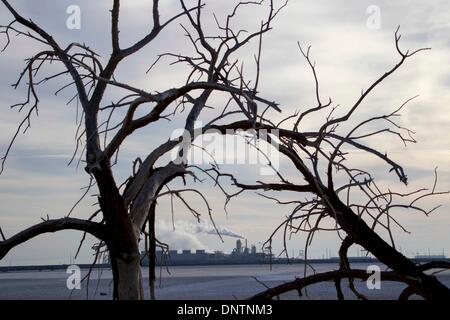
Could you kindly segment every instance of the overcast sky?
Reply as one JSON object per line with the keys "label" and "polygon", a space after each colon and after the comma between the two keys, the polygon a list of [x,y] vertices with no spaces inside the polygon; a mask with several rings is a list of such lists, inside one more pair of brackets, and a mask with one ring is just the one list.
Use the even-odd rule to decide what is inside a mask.
{"label": "overcast sky", "polygon": [[[331,97],[335,103],[346,106],[357,100],[361,90],[394,65],[399,59],[393,42],[395,29],[401,24],[401,47],[407,49],[432,46],[432,50],[421,53],[405,63],[399,71],[382,84],[355,115],[355,119],[387,112],[397,107],[410,97],[420,95],[404,110],[400,123],[415,131],[418,142],[405,148],[397,139],[377,140],[378,148],[404,165],[411,183],[406,187],[399,184],[395,176],[387,174],[388,169],[374,159],[355,154],[355,161],[375,173],[382,183],[404,192],[432,185],[434,168],[439,167],[439,190],[450,190],[450,135],[448,131],[450,120],[450,45],[449,41],[450,5],[447,0],[423,1],[323,1],[292,0],[277,18],[263,42],[261,92],[264,97],[279,102],[285,116],[314,104],[313,82],[307,65],[298,50],[297,41],[306,46],[310,45],[321,83],[321,93],[324,98]],[[55,97],[54,93],[65,81],[50,83],[40,89],[40,111],[27,134],[19,136],[6,164],[6,170],[0,177],[0,224],[7,237],[39,221],[41,216],[60,217],[67,213],[83,192],[80,188],[88,184],[89,179],[81,166],[66,166],[73,151],[77,112],[74,104],[66,105],[74,93],[69,88]],[[39,6],[33,1],[13,1],[18,11],[39,24],[63,45],[74,41],[87,44],[102,55],[102,62],[108,58],[110,51],[110,1],[39,1]],[[249,192],[231,202],[228,207],[228,216],[223,209],[225,198],[210,183],[193,185],[203,191],[213,206],[216,222],[223,228],[248,239],[249,244],[261,245],[289,210]],[[120,80],[154,92],[182,84],[188,69],[169,65],[170,61],[162,61],[149,75],[144,74],[158,54],[165,52],[188,53],[192,51],[178,23],[174,23],[162,33],[152,45],[124,63],[115,76]],[[412,212],[401,212],[397,217],[412,234],[406,234],[395,229],[397,244],[408,256],[426,252],[430,249],[432,253],[450,252],[450,196],[446,195],[423,203],[427,208],[442,203],[441,208],[428,217]],[[10,87],[23,67],[23,60],[41,47],[22,38],[13,38],[11,46],[0,55],[0,152],[4,153],[17,125],[23,116],[8,107],[24,99],[25,87],[14,90]],[[177,229],[172,231],[169,201],[162,199],[157,210],[159,239],[169,242],[173,249],[199,249],[232,251],[236,238],[225,237],[222,244],[217,236],[199,233],[192,225],[195,221],[180,205],[176,204]],[[70,231],[39,237],[12,250],[0,264],[26,264],[67,263],[76,250],[81,234]],[[116,170],[117,179],[121,180],[130,174],[131,161],[138,156],[143,157],[151,148],[166,140],[173,130],[181,126],[183,118],[179,117],[171,123],[158,124],[133,136],[121,152],[122,157]],[[147,0],[123,1],[120,24],[122,47],[135,42],[149,30],[151,1]],[[205,28],[214,32],[213,11],[221,18],[233,8],[232,1],[205,0]],[[319,233],[310,252],[313,257],[321,257],[328,247],[336,255],[336,234]],[[265,16],[266,7],[241,12],[238,25],[254,30]],[[70,30],[66,27],[67,9],[71,4],[81,7],[81,30]],[[236,166],[225,169],[233,170],[246,182],[254,181],[260,169],[254,166]],[[73,216],[88,217],[93,211],[94,198],[89,197],[74,211]],[[178,1],[162,1],[162,20],[181,10]],[[238,55],[248,64],[248,74],[252,75],[252,57],[257,44],[253,43]],[[77,262],[89,262],[93,253],[88,249],[95,241],[89,239]],[[291,240],[288,247],[296,252],[304,246],[304,235]],[[380,8],[380,28],[371,25],[373,8]],[[11,17],[2,6],[0,13],[0,23],[4,25],[11,21]],[[108,91],[105,102],[113,101],[124,92]],[[313,130],[321,119],[312,119],[303,130]],[[202,209],[202,202],[192,197],[193,203]],[[279,251],[281,247],[277,241],[274,251]]]}

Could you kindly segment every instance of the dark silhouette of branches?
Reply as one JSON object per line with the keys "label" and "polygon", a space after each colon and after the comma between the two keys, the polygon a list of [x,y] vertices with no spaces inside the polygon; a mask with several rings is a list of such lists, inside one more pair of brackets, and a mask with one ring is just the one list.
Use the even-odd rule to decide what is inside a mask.
{"label": "dark silhouette of branches", "polygon": [[[85,164],[85,170],[92,180],[77,205],[95,185],[98,201],[95,214],[85,221],[70,217],[54,220],[49,219],[7,239],[1,231],[0,258],[4,257],[12,248],[42,233],[71,229],[82,231],[84,237],[88,232],[99,239],[103,251],[97,248],[96,255],[108,251],[113,274],[115,299],[143,299],[139,242],[144,239],[150,264],[150,293],[154,299],[156,247],[168,248],[157,240],[155,225],[157,217],[157,199],[165,195],[180,201],[197,220],[202,214],[184,195],[189,192],[200,196],[206,207],[206,214],[215,226],[210,205],[200,192],[192,188],[172,189],[170,183],[180,178],[186,185],[186,178],[201,181],[196,174],[207,175],[226,196],[225,208],[229,201],[249,190],[257,192],[283,206],[295,205],[266,241],[265,247],[271,251],[273,238],[281,232],[284,242],[284,253],[288,256],[287,239],[298,233],[306,233],[305,256],[318,231],[336,232],[342,240],[339,270],[306,276],[307,258],[303,278],[266,291],[255,298],[269,298],[322,281],[334,281],[339,299],[344,299],[340,280],[349,278],[349,286],[358,298],[366,298],[356,290],[353,279],[367,279],[366,271],[352,269],[347,260],[347,249],[353,245],[362,246],[391,269],[382,273],[382,279],[404,282],[408,286],[400,296],[403,300],[414,294],[436,300],[450,298],[450,290],[434,277],[423,272],[439,264],[418,266],[397,251],[392,230],[394,226],[408,232],[395,213],[400,210],[411,210],[428,215],[437,208],[423,208],[421,200],[446,193],[437,190],[437,170],[431,190],[423,188],[409,193],[396,192],[377,182],[373,174],[366,169],[349,164],[352,150],[374,157],[406,185],[408,181],[404,168],[372,141],[374,137],[391,137],[400,140],[404,145],[416,142],[413,131],[402,126],[397,118],[412,98],[390,113],[369,117],[353,125],[354,115],[383,82],[415,55],[430,48],[421,48],[413,51],[401,49],[399,29],[394,33],[395,49],[399,56],[398,61],[365,89],[353,104],[344,109],[321,97],[319,75],[311,56],[311,49],[298,48],[311,70],[315,87],[313,106],[274,123],[270,113],[282,111],[278,104],[259,93],[263,36],[272,29],[273,21],[288,2],[260,1],[241,1],[221,20],[215,15],[216,33],[204,29],[203,10],[205,4],[198,0],[192,7],[180,0],[179,11],[168,17],[160,16],[159,0],[153,0],[148,32],[129,47],[123,47],[120,37],[120,0],[113,0],[111,12],[111,47],[107,61],[100,60],[100,53],[87,45],[74,42],[63,48],[49,32],[15,10],[8,0],[0,0],[14,21],[0,27],[0,33],[5,36],[4,50],[11,45],[11,35],[15,34],[45,46],[45,50],[31,53],[14,87],[26,86],[25,101],[11,106],[25,113],[1,160],[1,173],[19,133],[29,130],[33,114],[38,112],[40,85],[53,81],[58,83],[57,94],[66,90],[72,92],[68,104],[75,102],[78,109],[74,153],[70,163],[77,159]],[[210,133],[233,134],[237,130],[253,130],[255,139],[264,140],[279,151],[281,157],[292,164],[297,173],[288,178],[270,162],[272,155],[265,154],[256,146],[257,151],[263,154],[279,181],[243,183],[237,177],[221,171],[217,165],[207,168],[188,164],[187,155],[196,136],[195,124],[207,108],[215,113],[201,130],[202,134]],[[171,86],[159,92],[137,87],[119,80],[118,65],[155,41],[174,21],[179,21],[193,53],[189,55],[171,52],[160,52],[146,72],[151,73],[156,65],[168,60],[170,64],[181,64],[189,68],[182,86]],[[138,131],[155,123],[182,118],[185,133],[175,138],[167,139],[129,164],[130,176],[124,181],[117,181],[114,165],[118,162],[120,148]],[[255,6],[268,9],[266,15],[255,30],[237,30],[232,27],[242,8]],[[239,54],[252,41],[258,41],[254,59],[256,72],[249,77]],[[312,132],[303,130],[304,120],[313,117],[324,120]],[[268,192],[288,192],[295,194],[293,201],[281,201]],[[115,101],[105,102],[107,88],[124,94]],[[51,63],[61,68],[50,76],[41,72]],[[226,96],[224,103],[216,103],[212,98],[219,93]],[[222,184],[230,181],[236,190],[229,192]],[[166,156],[174,150],[177,156],[167,161]],[[377,124],[382,129],[370,130],[368,124]],[[390,244],[381,237],[383,233],[388,235]]]}
{"label": "dark silhouette of branches", "polygon": [[[261,96],[258,91],[262,42],[264,34],[271,30],[272,22],[286,3],[276,4],[272,0],[243,2],[237,3],[223,21],[214,16],[217,26],[215,35],[203,28],[202,15],[205,4],[199,1],[193,7],[183,1],[179,2],[179,11],[168,17],[161,16],[159,0],[152,0],[149,32],[128,47],[123,47],[120,35],[120,0],[113,0],[111,12],[111,49],[107,61],[103,61],[99,52],[88,45],[74,42],[64,48],[51,33],[17,11],[9,1],[2,0],[3,5],[13,18],[12,22],[0,27],[0,32],[6,38],[5,49],[12,45],[12,34],[17,35],[45,46],[45,50],[31,54],[14,87],[25,86],[27,90],[25,102],[12,106],[27,113],[16,131],[1,161],[1,172],[20,132],[25,131],[30,127],[33,114],[38,112],[40,85],[52,82],[59,84],[54,93],[73,91],[67,104],[75,103],[77,108],[77,124],[74,153],[69,163],[84,163],[85,170],[92,180],[70,212],[96,187],[98,200],[96,213],[89,219],[80,221],[67,217],[60,221],[35,226],[24,236],[3,240],[2,245],[5,254],[16,245],[48,230],[71,229],[83,231],[80,248],[87,233],[97,236],[105,245],[109,253],[114,279],[114,299],[143,299],[140,263],[139,241],[143,238],[149,243],[147,253],[152,266],[150,286],[154,298],[154,273],[155,249],[158,244],[154,228],[157,198],[168,193],[160,192],[177,178],[196,177],[188,168],[186,153],[180,152],[178,158],[154,166],[170,152],[185,143],[184,136],[164,142],[152,150],[147,150],[145,155],[131,165],[129,178],[121,183],[117,181],[113,170],[119,156],[119,150],[135,132],[154,123],[184,116],[184,127],[192,142],[195,123],[206,108],[217,110],[210,123],[214,123],[231,115],[240,116],[255,125],[259,109],[281,111],[277,104]],[[118,66],[154,41],[170,25],[179,20],[194,52],[192,56],[165,52],[159,54],[146,73],[152,72],[154,66],[167,58],[171,64],[183,64],[191,68],[183,85],[178,87],[170,87],[160,92],[149,91],[118,80]],[[231,27],[244,6],[267,6],[267,13],[257,30],[236,30]],[[252,41],[258,41],[259,45],[255,57],[257,72],[252,87],[246,78],[239,52]],[[210,206],[205,197],[191,187],[184,190],[170,190],[170,196],[177,197],[197,219],[202,214],[190,204],[190,199],[183,196],[185,192],[195,193],[203,199],[207,207],[206,214],[215,226]],[[209,106],[209,100],[217,92],[227,95],[228,102],[223,105]],[[105,103],[105,94],[108,88],[124,93],[122,97],[111,103]],[[43,75],[43,70],[51,64],[57,65],[59,69],[50,75]],[[121,120],[115,122],[119,111]],[[98,215],[100,222],[92,222]]]}
{"label": "dark silhouette of branches", "polygon": [[[314,97],[316,105],[303,111],[286,117],[275,125],[270,119],[261,117],[255,122],[244,120],[222,125],[211,124],[203,130],[213,129],[223,134],[229,134],[230,130],[254,128],[259,139],[263,138],[262,132],[270,132],[264,140],[277,148],[282,156],[292,163],[299,175],[291,181],[270,182],[259,181],[255,184],[245,184],[240,182],[238,177],[222,172],[215,167],[201,170],[217,183],[227,180],[239,190],[233,193],[225,192],[228,200],[248,190],[258,190],[272,192],[279,191],[299,193],[293,201],[282,201],[266,193],[260,194],[265,198],[273,200],[284,208],[292,204],[294,208],[277,226],[264,245],[270,249],[275,236],[281,234],[284,245],[284,253],[288,258],[287,239],[298,233],[306,233],[304,277],[256,296],[270,298],[290,290],[299,289],[320,281],[334,281],[338,298],[344,299],[340,281],[344,278],[349,279],[349,287],[358,299],[367,299],[354,286],[354,278],[367,279],[366,272],[353,270],[348,262],[347,255],[348,248],[354,244],[362,246],[392,270],[381,275],[388,280],[405,282],[409,287],[401,296],[402,300],[414,293],[429,299],[443,299],[450,296],[450,290],[433,276],[425,274],[423,268],[416,265],[396,250],[393,230],[394,226],[408,233],[395,214],[400,210],[409,210],[428,215],[440,207],[424,208],[421,204],[423,199],[448,194],[437,190],[437,171],[431,188],[423,188],[407,193],[398,192],[378,184],[372,174],[363,168],[348,165],[353,149],[380,160],[406,185],[408,181],[404,168],[387,154],[382,152],[369,139],[378,136],[396,137],[405,145],[416,142],[413,131],[402,126],[397,120],[403,108],[416,97],[410,98],[392,112],[367,118],[355,124],[350,122],[355,112],[362,107],[368,96],[411,57],[430,48],[423,48],[413,51],[402,51],[399,44],[400,37],[398,28],[395,33],[395,47],[400,57],[397,63],[361,92],[360,97],[339,116],[335,115],[341,107],[332,105],[332,98],[323,104],[319,88],[319,78],[315,63],[311,59],[310,46],[305,50],[299,45],[300,51],[311,69],[315,86]],[[339,270],[307,277],[308,249],[318,231],[336,232],[342,240]],[[322,110],[332,108],[316,131],[308,132],[301,130],[304,119],[311,117],[321,118]],[[380,129],[371,132],[367,125],[375,122]],[[380,234],[388,234],[390,245],[382,238]],[[350,129],[340,129],[343,123],[352,125]],[[273,140],[275,129],[279,142]],[[406,278],[419,280],[411,284]]]}

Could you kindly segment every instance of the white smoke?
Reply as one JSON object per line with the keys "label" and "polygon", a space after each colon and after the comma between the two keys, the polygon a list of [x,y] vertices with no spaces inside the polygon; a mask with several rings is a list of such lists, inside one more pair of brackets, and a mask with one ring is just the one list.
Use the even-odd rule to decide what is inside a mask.
{"label": "white smoke", "polygon": [[177,250],[192,249],[196,250],[199,249],[203,249],[207,250],[207,246],[200,241],[196,235],[183,229],[184,228],[178,228],[174,230],[172,224],[160,219],[156,223],[156,232],[158,240],[168,244],[171,250]]}
{"label": "white smoke", "polygon": [[175,223],[175,230],[181,229],[189,233],[194,234],[198,233],[205,234],[217,235],[217,232],[222,236],[226,236],[236,238],[243,239],[243,237],[226,228],[216,225],[217,229],[215,228],[213,224],[206,220],[202,220],[198,223],[196,223],[184,220],[177,220]]}
{"label": "white smoke", "polygon": [[[179,220],[175,221],[175,231],[172,224],[173,223],[160,219],[156,223],[156,231],[158,240],[168,244],[171,250],[176,250],[191,249],[195,250],[200,249],[208,250],[208,247],[196,236],[200,234],[205,234],[218,235],[213,225],[207,221],[201,221],[200,223],[196,223],[184,220]],[[243,238],[243,237],[221,226],[216,226],[221,235],[236,238]]]}

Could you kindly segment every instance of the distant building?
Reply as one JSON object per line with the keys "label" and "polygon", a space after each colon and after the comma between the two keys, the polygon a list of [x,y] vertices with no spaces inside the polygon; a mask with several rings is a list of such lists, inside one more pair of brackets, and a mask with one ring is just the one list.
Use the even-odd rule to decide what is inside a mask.
{"label": "distant building", "polygon": [[247,244],[247,238],[245,241],[245,247],[243,252],[246,256],[247,255],[249,254],[249,250]]}
{"label": "distant building", "polygon": [[[163,251],[156,251],[156,264],[159,265],[163,264],[172,265],[219,265],[242,264],[265,264],[270,262],[274,262],[270,255],[262,252],[257,252],[256,246],[252,245],[250,250],[247,246],[247,241],[245,241],[245,247],[243,247],[242,240],[238,239],[236,242],[236,246],[233,250],[231,254],[227,254],[220,251],[216,251],[213,253],[209,253],[204,250],[198,249],[194,253],[189,250],[184,250],[180,253],[176,250],[170,250],[165,256]],[[143,252],[142,265],[147,266],[148,264],[148,258]]]}
{"label": "distant building", "polygon": [[215,257],[221,257],[226,255],[221,251],[215,251],[214,254]]}
{"label": "distant building", "polygon": [[236,246],[235,251],[237,254],[241,254],[242,252],[242,242],[239,238],[236,242]]}

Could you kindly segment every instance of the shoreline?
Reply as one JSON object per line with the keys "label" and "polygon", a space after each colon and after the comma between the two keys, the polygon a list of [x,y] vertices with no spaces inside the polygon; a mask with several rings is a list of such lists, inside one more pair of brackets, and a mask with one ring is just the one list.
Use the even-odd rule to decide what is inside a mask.
{"label": "shoreline", "polygon": [[[0,272],[4,273],[26,271],[48,271],[67,270],[68,267],[72,265],[77,265],[80,269],[84,270],[92,268],[93,269],[110,269],[111,267],[109,263],[104,263],[92,265],[92,264],[75,264],[43,265],[4,266],[0,266]],[[244,265],[271,265],[269,264],[277,265],[281,264],[288,265],[304,264],[306,262],[301,259],[273,259],[275,260],[261,263],[261,261],[254,262],[244,261],[241,263],[234,261],[227,262],[225,261],[219,261],[216,263],[200,263],[195,261],[183,263],[169,263],[166,265],[170,267],[177,266],[221,266]],[[350,263],[379,263],[381,262],[377,259],[366,257],[348,257]],[[330,264],[339,262],[339,258],[330,258],[328,259],[308,259],[307,262],[311,264]],[[416,263],[426,263],[432,261],[436,261],[436,259],[430,258],[411,258],[412,261]],[[450,262],[450,258],[438,259],[441,261]],[[142,267],[148,267],[148,265],[143,264]],[[158,264],[156,265],[159,267],[162,265]]]}

